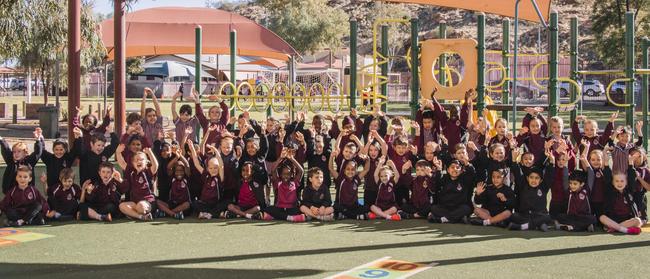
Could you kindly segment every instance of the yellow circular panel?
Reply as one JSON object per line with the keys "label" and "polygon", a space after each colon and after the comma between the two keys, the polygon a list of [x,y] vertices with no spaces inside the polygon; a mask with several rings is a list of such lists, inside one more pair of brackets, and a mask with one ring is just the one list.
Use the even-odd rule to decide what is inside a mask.
{"label": "yellow circular panel", "polygon": [[438,88],[436,95],[437,99],[458,100],[463,100],[465,92],[471,88],[476,88],[477,82],[477,41],[470,39],[432,39],[427,40],[422,43],[421,65],[422,69],[432,69],[439,56],[445,52],[454,52],[459,54],[464,63],[464,73],[460,82],[454,86],[450,87],[445,87],[440,84],[433,75],[433,70],[421,71],[421,95],[430,99],[433,88]]}

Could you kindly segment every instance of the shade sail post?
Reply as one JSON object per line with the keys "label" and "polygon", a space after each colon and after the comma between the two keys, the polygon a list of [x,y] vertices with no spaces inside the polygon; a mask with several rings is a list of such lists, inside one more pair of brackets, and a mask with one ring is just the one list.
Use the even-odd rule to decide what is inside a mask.
{"label": "shade sail post", "polygon": [[201,85],[202,60],[202,28],[200,25],[195,28],[195,81],[194,79],[195,84],[195,88],[199,96],[202,94]]}
{"label": "shade sail post", "polygon": [[114,73],[114,102],[115,124],[115,133],[120,135],[124,132],[125,120],[126,71],[126,57],[125,34],[124,30],[125,22],[125,15],[126,5],[124,0],[114,0],[114,47],[115,45],[114,54],[115,56],[113,69]]}
{"label": "shade sail post", "polygon": [[[67,59],[68,65],[68,128],[68,139],[74,139],[73,124],[74,116],[76,112],[76,108],[80,106],[80,79],[81,75],[80,66],[80,50],[81,46],[80,31],[80,12],[81,4],[80,0],[68,0],[68,55]],[[27,86],[30,86],[30,80],[27,81]]]}
{"label": "shade sail post", "polygon": [[[229,40],[230,52],[230,82],[235,86],[232,93],[234,96],[236,89],[237,85],[236,74],[236,69],[237,47],[237,31],[233,29],[230,32]],[[231,110],[231,117],[236,114],[235,102],[235,98],[231,98],[230,106]]]}

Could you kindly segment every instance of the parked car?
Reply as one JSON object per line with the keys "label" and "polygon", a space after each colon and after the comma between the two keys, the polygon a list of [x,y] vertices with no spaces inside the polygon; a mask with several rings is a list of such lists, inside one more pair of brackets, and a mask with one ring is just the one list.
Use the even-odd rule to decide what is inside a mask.
{"label": "parked car", "polygon": [[587,96],[594,97],[599,96],[605,92],[605,88],[603,84],[598,80],[584,80],[582,84],[582,86],[583,94]]}
{"label": "parked car", "polygon": [[23,79],[13,79],[10,84],[10,86],[9,86],[11,90],[24,90],[25,88],[25,80]]}

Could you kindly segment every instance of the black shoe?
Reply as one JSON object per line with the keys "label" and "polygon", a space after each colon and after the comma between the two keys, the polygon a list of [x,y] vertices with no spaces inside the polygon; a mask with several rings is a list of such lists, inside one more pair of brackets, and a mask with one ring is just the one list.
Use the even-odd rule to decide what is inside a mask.
{"label": "black shoe", "polygon": [[441,219],[438,217],[434,216],[430,216],[428,219],[429,222],[432,223],[442,223]]}
{"label": "black shoe", "polygon": [[412,217],[411,215],[402,211],[398,211],[398,213],[397,213],[401,218],[402,219],[408,219]]}
{"label": "black shoe", "polygon": [[509,230],[521,230],[521,225],[519,224],[514,223],[510,223],[507,228]]}
{"label": "black shoe", "polygon": [[32,225],[45,225],[45,221],[42,217],[39,217],[35,218],[30,222],[27,224]]}
{"label": "black shoe", "polygon": [[263,217],[261,210],[260,212],[259,212],[252,214],[252,215],[251,219],[257,220],[261,220]]}
{"label": "black shoe", "polygon": [[477,218],[471,218],[470,217],[469,222],[471,225],[482,226],[483,226],[483,219],[479,218],[475,217]]}
{"label": "black shoe", "polygon": [[237,217],[237,215],[229,211],[226,211],[224,215],[225,219],[232,219]]}

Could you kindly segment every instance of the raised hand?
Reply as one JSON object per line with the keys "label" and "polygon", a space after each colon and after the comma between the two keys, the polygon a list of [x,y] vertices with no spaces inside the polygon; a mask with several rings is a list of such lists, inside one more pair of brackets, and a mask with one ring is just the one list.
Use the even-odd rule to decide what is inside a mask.
{"label": "raised hand", "polygon": [[74,138],[76,138],[74,139],[81,138],[83,134],[81,130],[77,127],[76,127],[74,128],[73,129]]}
{"label": "raised hand", "polygon": [[190,126],[188,126],[184,131],[186,136],[190,136],[188,135],[192,134],[193,130],[194,129]]}
{"label": "raised hand", "polygon": [[34,134],[34,138],[38,140],[42,138],[43,137],[42,133],[42,129],[39,127],[35,128],[35,129],[33,133]]}
{"label": "raised hand", "polygon": [[143,98],[147,98],[145,97],[152,95],[153,93],[152,89],[148,87],[145,87],[143,91]]}
{"label": "raised hand", "polygon": [[618,109],[617,111],[614,111],[614,114],[613,112],[609,119],[609,122],[613,122],[611,123],[615,122],[615,121],[618,117],[619,113]]}
{"label": "raised hand", "polygon": [[480,182],[476,185],[476,194],[478,195],[482,194],[485,190],[485,182],[482,181]]}
{"label": "raised hand", "polygon": [[584,121],[586,120],[586,116],[582,115],[578,115],[580,116],[576,116],[575,121],[579,123]]}

